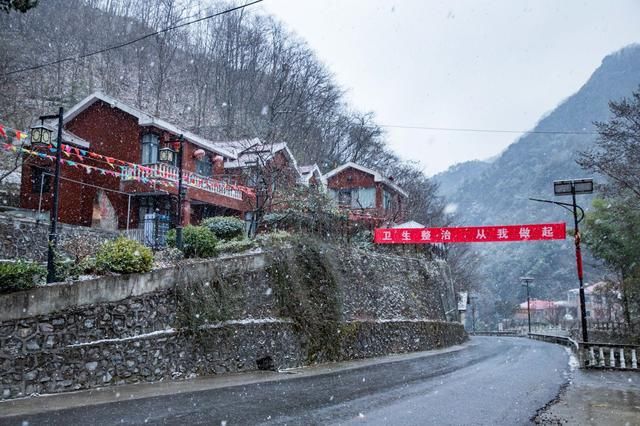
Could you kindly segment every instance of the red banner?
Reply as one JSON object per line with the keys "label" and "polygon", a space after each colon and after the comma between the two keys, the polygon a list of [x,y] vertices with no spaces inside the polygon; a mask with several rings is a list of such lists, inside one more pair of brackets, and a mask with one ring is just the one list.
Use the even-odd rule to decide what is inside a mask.
{"label": "red banner", "polygon": [[528,241],[539,240],[561,240],[566,238],[566,223],[548,223],[544,224],[505,225],[495,226],[461,227],[431,228],[381,228],[375,229],[374,242],[380,244],[418,244],[441,243],[500,242]]}

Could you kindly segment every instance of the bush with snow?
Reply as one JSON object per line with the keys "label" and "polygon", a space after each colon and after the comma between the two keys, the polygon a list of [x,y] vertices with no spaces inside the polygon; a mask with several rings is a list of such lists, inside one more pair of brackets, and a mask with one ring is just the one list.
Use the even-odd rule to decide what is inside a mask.
{"label": "bush with snow", "polygon": [[120,237],[115,240],[103,243],[96,255],[96,266],[99,270],[120,273],[136,273],[147,272],[151,270],[153,262],[153,253],[149,248],[136,241],[124,237]]}

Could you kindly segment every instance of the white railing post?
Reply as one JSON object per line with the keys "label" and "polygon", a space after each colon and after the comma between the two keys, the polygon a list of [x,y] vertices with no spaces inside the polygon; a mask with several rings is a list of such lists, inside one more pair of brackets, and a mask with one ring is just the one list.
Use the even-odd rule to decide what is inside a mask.
{"label": "white railing post", "polygon": [[601,367],[605,367],[606,363],[605,362],[604,354],[604,350],[602,346],[600,346],[599,349],[599,361],[598,365]]}
{"label": "white railing post", "polygon": [[626,368],[626,364],[624,352],[624,348],[621,347],[619,350],[620,364],[620,368]]}
{"label": "white railing post", "polygon": [[612,346],[610,349],[610,367],[615,367],[616,365],[615,358],[614,349]]}
{"label": "white railing post", "polygon": [[596,364],[594,349],[593,347],[589,347],[590,358],[589,362],[590,366],[595,366]]}
{"label": "white railing post", "polygon": [[638,368],[637,361],[636,348],[632,349],[631,358],[632,356],[632,367],[633,369],[637,369]]}

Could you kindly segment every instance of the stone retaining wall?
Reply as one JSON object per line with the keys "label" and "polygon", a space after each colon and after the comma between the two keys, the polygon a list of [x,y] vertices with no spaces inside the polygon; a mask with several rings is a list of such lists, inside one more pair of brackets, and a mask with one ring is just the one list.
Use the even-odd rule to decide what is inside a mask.
{"label": "stone retaining wall", "polygon": [[[0,215],[0,259],[19,259],[43,262],[47,259],[49,221],[37,221],[31,218],[19,217],[5,213]],[[97,245],[108,239],[118,237],[118,233],[87,227],[76,226],[58,223],[59,244],[63,244],[66,240],[78,237],[87,239]]]}
{"label": "stone retaining wall", "polygon": [[[307,353],[309,335],[300,330],[293,319],[283,317],[278,302],[280,295],[268,271],[280,252],[248,254],[190,264],[143,274],[105,277],[89,281],[46,286],[27,291],[0,296],[0,369],[1,397],[5,399],[34,394],[86,389],[106,385],[154,381],[257,369],[259,365],[264,368],[287,368],[305,365],[312,361],[343,360],[430,349],[461,343],[466,339],[462,324],[445,322],[443,294],[448,289],[446,278],[438,273],[438,268],[420,261],[339,249],[330,249],[341,312],[339,323],[328,322],[336,331],[331,359]],[[223,285],[226,318],[217,321],[183,322],[178,295],[179,291],[194,283],[206,287]]]}

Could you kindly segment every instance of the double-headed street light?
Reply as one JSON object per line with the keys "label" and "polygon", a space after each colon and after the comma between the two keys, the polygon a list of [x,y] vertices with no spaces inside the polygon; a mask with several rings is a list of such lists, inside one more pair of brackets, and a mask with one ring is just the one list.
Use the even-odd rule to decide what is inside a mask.
{"label": "double-headed street light", "polygon": [[528,326],[528,333],[531,333],[531,326],[530,305],[530,299],[529,284],[535,279],[531,277],[522,276],[524,277],[519,277],[525,287],[526,285],[527,304]]}
{"label": "double-headed street light", "polygon": [[52,141],[52,135],[53,129],[43,124],[45,120],[58,119],[57,137],[56,148],[53,196],[52,205],[50,209],[50,226],[48,238],[47,269],[47,283],[56,282],[55,251],[57,247],[57,226],[59,205],[60,172],[63,119],[64,109],[60,106],[58,115],[47,115],[39,117],[41,124],[32,127],[30,132],[32,146],[44,145],[48,146]]}
{"label": "double-headed street light", "polygon": [[[574,219],[574,228],[575,234],[574,239],[577,271],[579,282],[579,293],[581,318],[582,338],[583,342],[588,342],[588,335],[586,315],[586,308],[583,277],[583,269],[580,243],[581,239],[579,229],[579,223],[584,219],[585,215],[584,210],[576,204],[576,194],[588,194],[593,193],[593,180],[589,178],[584,179],[575,179],[554,181],[554,195],[559,196],[572,195],[572,203],[568,203],[530,198],[530,200],[555,204],[560,206],[572,212]],[[580,217],[578,217],[578,209],[580,212]]]}

